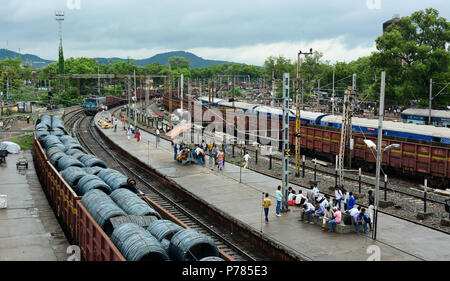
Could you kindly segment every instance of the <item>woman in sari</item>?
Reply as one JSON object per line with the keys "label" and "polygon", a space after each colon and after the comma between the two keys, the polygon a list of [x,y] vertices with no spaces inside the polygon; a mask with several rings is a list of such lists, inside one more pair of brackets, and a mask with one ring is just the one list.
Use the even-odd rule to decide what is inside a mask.
{"label": "woman in sari", "polygon": [[221,170],[222,170],[224,158],[224,153],[220,150],[217,155],[218,169]]}

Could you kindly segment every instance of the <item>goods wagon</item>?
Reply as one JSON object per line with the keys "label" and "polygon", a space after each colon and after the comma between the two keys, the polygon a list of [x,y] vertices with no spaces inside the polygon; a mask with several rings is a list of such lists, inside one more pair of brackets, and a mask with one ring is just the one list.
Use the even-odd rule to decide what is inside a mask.
{"label": "goods wagon", "polygon": [[37,122],[34,139],[33,158],[39,179],[46,195],[59,221],[71,243],[79,245],[83,259],[87,261],[124,261],[155,260],[191,260],[192,257],[181,254],[190,251],[197,253],[197,259],[212,258],[231,261],[232,259],[217,247],[211,238],[192,230],[162,207],[140,192],[130,182],[126,176],[115,170],[109,169],[103,161],[87,153],[77,140],[67,135],[60,116],[43,115]]}

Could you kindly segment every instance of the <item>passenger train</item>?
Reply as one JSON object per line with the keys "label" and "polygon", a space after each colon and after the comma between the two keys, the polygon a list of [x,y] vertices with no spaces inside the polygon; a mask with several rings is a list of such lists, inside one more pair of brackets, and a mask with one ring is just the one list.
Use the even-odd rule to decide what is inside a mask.
{"label": "passenger train", "polygon": [[[388,121],[383,121],[383,135],[412,139],[444,143],[450,144],[450,128],[414,124]],[[342,120],[342,116],[325,113],[306,111],[301,110],[300,116],[302,124],[319,125],[324,127],[341,128]],[[275,118],[282,119],[282,109],[268,106],[252,104],[241,102],[234,102],[234,108],[243,110],[244,112],[248,111],[257,115],[264,114],[271,117],[275,116]],[[363,133],[378,134],[378,119],[372,119],[352,117],[352,130]],[[215,99],[211,106],[221,108],[233,108],[233,102],[222,99]],[[296,115],[296,110],[291,109],[289,115],[290,121],[295,121]],[[205,105],[209,105],[208,97],[203,97],[198,100]]]}

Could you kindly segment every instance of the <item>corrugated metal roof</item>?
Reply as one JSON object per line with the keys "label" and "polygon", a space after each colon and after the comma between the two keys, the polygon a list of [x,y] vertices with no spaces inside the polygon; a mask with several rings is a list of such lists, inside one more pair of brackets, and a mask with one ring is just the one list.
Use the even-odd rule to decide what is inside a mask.
{"label": "corrugated metal roof", "polygon": [[[403,111],[402,114],[409,115],[414,115],[428,117],[429,115],[429,109],[422,109],[410,108]],[[434,117],[442,118],[446,118],[450,119],[450,111],[444,110],[431,110],[431,116]]]}

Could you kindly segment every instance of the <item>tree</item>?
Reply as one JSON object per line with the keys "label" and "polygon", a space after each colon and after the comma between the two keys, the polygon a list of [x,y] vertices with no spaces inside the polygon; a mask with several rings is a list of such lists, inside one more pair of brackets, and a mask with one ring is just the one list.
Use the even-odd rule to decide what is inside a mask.
{"label": "tree", "polygon": [[[372,60],[373,65],[380,71],[385,69],[386,73],[386,102],[401,102],[406,104],[411,100],[428,100],[429,78],[438,79],[440,83],[444,83],[449,82],[449,55],[446,49],[446,45],[450,40],[449,22],[444,18],[439,16],[439,11],[429,8],[424,11],[420,11],[414,12],[411,16],[401,18],[398,24],[394,24],[389,26],[384,34],[376,39],[376,45],[379,52],[374,54]],[[435,102],[444,102],[445,95],[439,97]]]}
{"label": "tree", "polygon": [[172,69],[185,68],[189,68],[190,62],[189,60],[183,57],[179,56],[174,56],[169,58],[168,62],[171,66]]}

